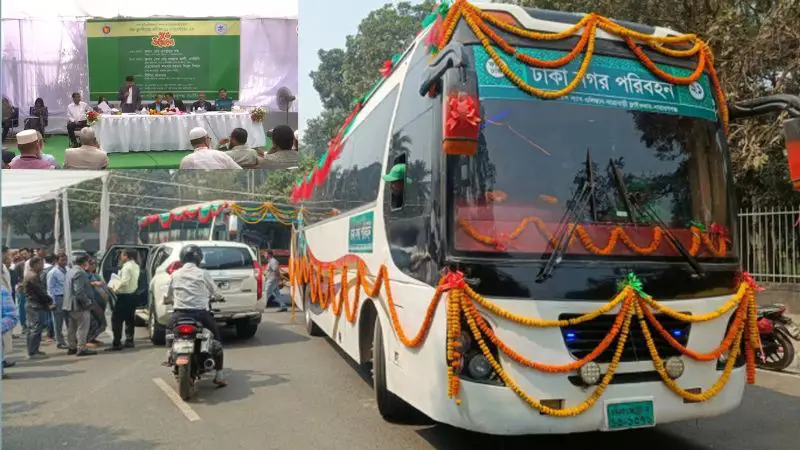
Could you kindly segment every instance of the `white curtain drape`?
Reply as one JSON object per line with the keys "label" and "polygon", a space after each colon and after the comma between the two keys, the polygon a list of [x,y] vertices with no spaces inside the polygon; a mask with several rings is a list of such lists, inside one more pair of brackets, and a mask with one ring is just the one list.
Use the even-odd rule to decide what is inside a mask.
{"label": "white curtain drape", "polygon": [[[266,106],[274,111],[278,109],[276,93],[282,87],[286,87],[297,97],[299,83],[298,62],[298,39],[296,19],[241,19],[240,54],[240,95],[239,104],[243,106]],[[297,111],[296,100],[289,111]]]}
{"label": "white curtain drape", "polygon": [[[85,19],[7,19],[2,19],[2,92],[20,111],[20,129],[36,98],[42,98],[49,111],[48,133],[64,133],[66,129],[66,110],[73,92],[79,92],[88,100],[88,57]],[[238,104],[245,107],[263,106],[273,111],[278,110],[276,93],[280,87],[287,87],[296,97],[299,84],[297,18],[242,18],[241,22],[240,51],[240,96]],[[297,111],[295,101],[290,111]]]}
{"label": "white curtain drape", "polygon": [[87,42],[84,21],[72,19],[28,19],[24,20],[2,19],[2,91],[20,111],[20,128],[24,126],[24,120],[37,97],[42,98],[49,111],[49,121],[48,132],[66,132],[66,107],[70,103],[72,92],[80,92],[88,99]]}

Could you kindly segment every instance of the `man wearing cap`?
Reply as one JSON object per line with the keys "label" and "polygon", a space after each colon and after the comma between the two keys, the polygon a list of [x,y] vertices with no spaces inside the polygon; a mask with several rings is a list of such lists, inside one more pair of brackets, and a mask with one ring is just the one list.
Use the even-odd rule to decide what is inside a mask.
{"label": "man wearing cap", "polygon": [[109,160],[107,154],[101,149],[96,137],[95,131],[88,126],[80,131],[81,143],[82,145],[78,148],[70,148],[65,151],[64,164],[64,169],[93,170],[102,170],[107,168]]}
{"label": "man wearing cap", "polygon": [[18,149],[21,155],[13,159],[9,165],[9,169],[53,169],[57,166],[53,162],[43,158],[41,153],[42,141],[39,137],[39,133],[35,130],[30,129],[19,132],[16,136]]}
{"label": "man wearing cap", "polygon": [[196,127],[191,130],[189,134],[189,138],[194,151],[188,155],[184,157],[180,164],[180,169],[197,170],[239,169],[242,169],[231,157],[224,152],[210,148],[211,141],[206,130],[200,127]]}
{"label": "man wearing cap", "polygon": [[2,151],[2,169],[6,169],[10,168],[10,163],[15,159],[16,155],[13,151],[3,148]]}
{"label": "man wearing cap", "polygon": [[401,164],[396,164],[382,177],[385,182],[389,183],[389,185],[391,196],[391,208],[400,208],[403,204],[403,196],[406,179],[406,164],[400,163]]}
{"label": "man wearing cap", "polygon": [[125,85],[121,86],[118,92],[118,100],[120,103],[120,108],[123,113],[134,113],[141,108],[142,98],[139,86],[134,84],[134,77],[130,75],[126,77]]}

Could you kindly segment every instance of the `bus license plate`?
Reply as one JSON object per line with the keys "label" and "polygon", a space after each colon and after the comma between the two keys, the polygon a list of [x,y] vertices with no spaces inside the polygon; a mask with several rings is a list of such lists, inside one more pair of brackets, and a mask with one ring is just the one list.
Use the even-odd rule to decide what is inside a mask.
{"label": "bus license plate", "polygon": [[646,400],[641,400],[614,402],[607,402],[605,406],[606,408],[606,431],[614,431],[627,429],[651,427],[655,426],[654,407],[653,400],[650,399]]}
{"label": "bus license plate", "polygon": [[176,354],[192,353],[194,349],[194,342],[175,342],[173,345],[173,352]]}

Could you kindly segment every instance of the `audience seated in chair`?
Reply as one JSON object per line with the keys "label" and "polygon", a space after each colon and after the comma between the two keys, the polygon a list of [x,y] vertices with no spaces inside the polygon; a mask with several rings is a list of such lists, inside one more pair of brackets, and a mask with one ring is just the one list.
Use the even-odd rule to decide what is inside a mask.
{"label": "audience seated in chair", "polygon": [[25,119],[24,129],[32,129],[38,131],[40,134],[45,135],[45,130],[48,125],[48,109],[45,105],[42,98],[37,98],[35,101],[34,106],[30,107],[29,113],[29,117]]}
{"label": "audience seated in chair", "polygon": [[2,99],[2,138],[3,142],[8,136],[10,130],[18,126],[19,112],[18,108],[12,106],[10,101],[5,95]]}

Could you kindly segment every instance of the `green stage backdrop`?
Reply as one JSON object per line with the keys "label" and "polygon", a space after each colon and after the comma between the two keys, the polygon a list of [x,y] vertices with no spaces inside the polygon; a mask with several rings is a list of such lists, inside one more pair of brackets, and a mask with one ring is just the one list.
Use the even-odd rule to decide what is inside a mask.
{"label": "green stage backdrop", "polygon": [[238,99],[240,60],[240,20],[228,18],[208,19],[186,19],[117,21],[113,20],[89,20],[87,24],[90,96],[93,102],[102,94],[113,102],[117,102],[117,94],[127,75],[133,75],[141,88],[144,102],[149,101],[158,93],[172,92],[181,99],[194,100],[199,92],[205,92],[210,100],[216,99],[218,89],[225,88],[232,99]]}

